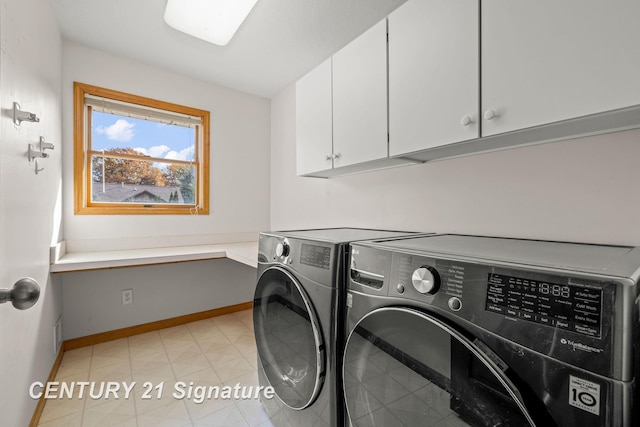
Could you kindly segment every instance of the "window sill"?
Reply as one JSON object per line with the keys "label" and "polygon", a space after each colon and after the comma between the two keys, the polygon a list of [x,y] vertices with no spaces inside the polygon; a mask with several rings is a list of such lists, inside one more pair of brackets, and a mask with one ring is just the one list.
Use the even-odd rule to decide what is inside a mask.
{"label": "window sill", "polygon": [[227,243],[207,245],[174,246],[170,247],[138,249],[115,250],[91,252],[79,252],[61,253],[55,257],[50,266],[50,273],[60,273],[104,269],[182,262],[227,258],[252,267],[257,268],[258,241]]}

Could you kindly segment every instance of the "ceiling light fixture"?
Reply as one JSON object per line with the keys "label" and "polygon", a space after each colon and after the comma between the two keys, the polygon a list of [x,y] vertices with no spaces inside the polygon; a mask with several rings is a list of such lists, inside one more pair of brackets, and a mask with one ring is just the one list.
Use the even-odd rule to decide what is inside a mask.
{"label": "ceiling light fixture", "polygon": [[228,43],[253,8],[257,0],[167,0],[164,19],[167,24],[177,30],[212,43],[223,46]]}

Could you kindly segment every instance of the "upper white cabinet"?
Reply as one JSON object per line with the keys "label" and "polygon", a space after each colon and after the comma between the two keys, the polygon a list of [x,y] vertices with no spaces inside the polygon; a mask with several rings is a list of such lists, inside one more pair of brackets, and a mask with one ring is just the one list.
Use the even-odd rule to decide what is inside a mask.
{"label": "upper white cabinet", "polygon": [[397,165],[411,161],[423,161],[631,129],[640,128],[640,13],[640,0],[484,0],[408,0],[387,18],[370,29],[297,83],[297,119],[298,175],[325,177]]}
{"label": "upper white cabinet", "polygon": [[637,21],[640,16],[640,0],[603,1],[599,0],[539,0],[533,1],[491,0],[482,2],[481,22],[482,82],[482,113],[485,118],[482,125],[483,137],[629,106],[640,104],[640,26]]}
{"label": "upper white cabinet", "polygon": [[391,157],[479,137],[478,107],[479,103],[479,0],[410,0],[388,16],[389,48],[389,148]]}
{"label": "upper white cabinet", "polygon": [[296,84],[296,143],[297,175],[305,175],[333,168],[332,125],[332,80],[331,57],[302,78]]}
{"label": "upper white cabinet", "polygon": [[388,158],[387,96],[387,23],[384,19],[338,52],[333,57],[333,125],[334,167],[341,167],[381,159]]}

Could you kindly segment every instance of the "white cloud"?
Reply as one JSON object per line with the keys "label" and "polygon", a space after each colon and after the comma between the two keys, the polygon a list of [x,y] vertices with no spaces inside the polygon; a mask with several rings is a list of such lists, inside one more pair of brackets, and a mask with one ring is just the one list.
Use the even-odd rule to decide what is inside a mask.
{"label": "white cloud", "polygon": [[189,161],[194,159],[194,153],[195,148],[193,145],[178,152],[173,150],[169,151],[164,157],[165,159],[182,160]]}
{"label": "white cloud", "polygon": [[133,138],[134,134],[134,130],[135,124],[130,123],[123,119],[119,119],[112,125],[107,127],[99,126],[95,129],[98,134],[106,134],[108,139],[112,140],[121,141],[129,141]]}
{"label": "white cloud", "polygon": [[134,149],[144,155],[152,157],[161,157],[170,150],[170,147],[169,147],[165,145],[161,145],[157,146],[153,146],[149,148],[138,147]]}

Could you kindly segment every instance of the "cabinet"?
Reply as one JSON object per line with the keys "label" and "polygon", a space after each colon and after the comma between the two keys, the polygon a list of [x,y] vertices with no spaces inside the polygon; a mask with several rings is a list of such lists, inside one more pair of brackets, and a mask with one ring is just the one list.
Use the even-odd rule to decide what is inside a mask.
{"label": "cabinet", "polygon": [[479,0],[410,0],[388,15],[389,48],[389,148],[391,157],[434,147],[472,139],[479,137],[478,109],[479,103]]}
{"label": "cabinet", "polygon": [[637,77],[640,70],[640,26],[637,21],[640,16],[640,2],[636,0],[618,0],[611,2],[596,0],[541,0],[531,1],[491,0],[482,3],[482,46],[482,113],[485,118],[482,125],[483,137],[634,105],[640,104],[640,82]]}
{"label": "cabinet", "polygon": [[640,1],[556,0],[493,0],[481,2],[477,0],[409,0],[297,83],[297,116],[298,175],[325,177],[415,162],[419,162],[624,130],[640,128],[640,26],[635,22],[640,14]]}
{"label": "cabinet", "polygon": [[377,24],[339,51],[333,57],[333,122],[334,166],[339,167],[356,164],[388,157],[387,96],[387,26],[386,19]]}
{"label": "cabinet", "polygon": [[297,175],[305,175],[332,168],[333,164],[332,106],[332,80],[331,57],[296,82],[296,143]]}
{"label": "cabinet", "polygon": [[390,158],[388,150],[387,53],[387,23],[385,19],[357,38],[302,78],[296,84],[296,139],[297,175],[325,177],[415,163],[415,160]]}

